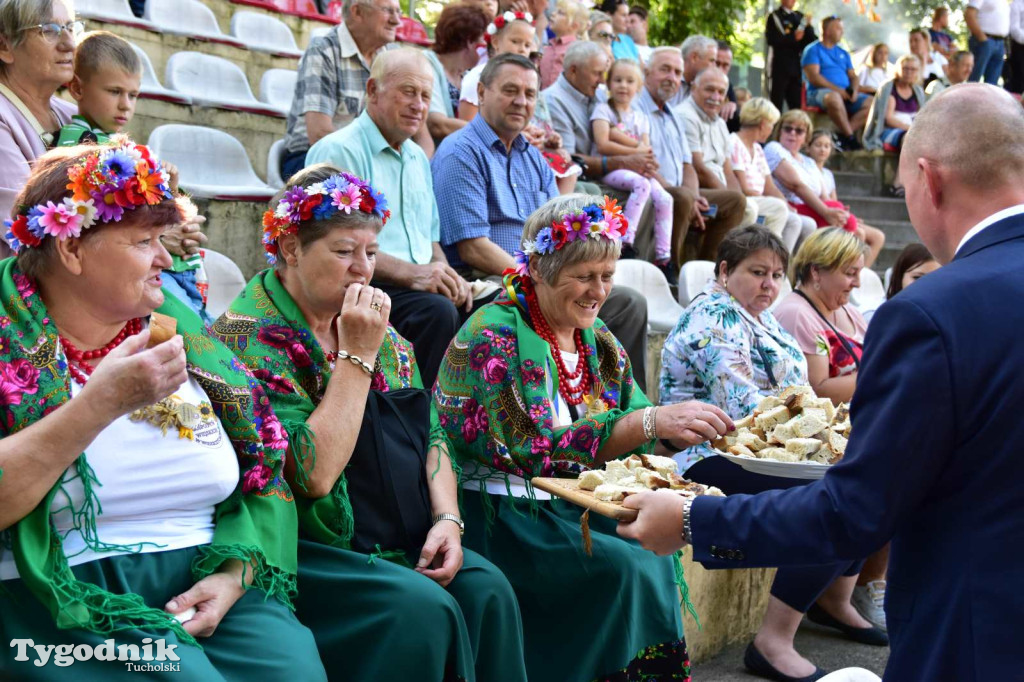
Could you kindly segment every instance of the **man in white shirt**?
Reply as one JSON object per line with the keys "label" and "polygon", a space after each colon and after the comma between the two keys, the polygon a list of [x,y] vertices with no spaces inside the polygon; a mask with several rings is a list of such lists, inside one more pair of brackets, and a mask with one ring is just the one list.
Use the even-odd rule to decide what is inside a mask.
{"label": "man in white shirt", "polygon": [[970,0],[964,14],[965,19],[970,35],[968,46],[975,58],[975,64],[969,80],[973,82],[982,81],[996,85],[1002,75],[1005,52],[1005,39],[1009,33],[1010,25],[1010,4],[1005,0]]}

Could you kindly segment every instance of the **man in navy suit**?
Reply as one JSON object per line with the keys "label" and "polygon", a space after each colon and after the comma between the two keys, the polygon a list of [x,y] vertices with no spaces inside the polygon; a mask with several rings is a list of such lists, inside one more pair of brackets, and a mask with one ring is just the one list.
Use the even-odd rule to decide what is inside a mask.
{"label": "man in navy suit", "polygon": [[853,430],[845,458],[813,485],[752,496],[706,497],[687,503],[671,493],[646,493],[628,498],[624,504],[641,510],[636,522],[619,526],[620,535],[637,539],[657,553],[668,553],[689,542],[697,559],[709,567],[728,568],[834,562],[865,557],[892,539],[885,609],[892,649],[884,679],[899,682],[944,680],[990,682],[1024,679],[1021,650],[1024,639],[1024,234],[1024,108],[1004,91],[990,85],[965,84],[947,90],[925,105],[905,139],[900,164],[911,220],[925,245],[945,266],[881,306],[870,324],[852,410]]}

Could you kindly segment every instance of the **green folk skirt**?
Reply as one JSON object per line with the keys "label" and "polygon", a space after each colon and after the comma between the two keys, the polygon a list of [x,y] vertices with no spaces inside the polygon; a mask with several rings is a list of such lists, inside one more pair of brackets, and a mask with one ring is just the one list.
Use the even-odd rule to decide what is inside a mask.
{"label": "green folk skirt", "polygon": [[[181,643],[171,631],[131,629],[105,637],[80,629],[58,630],[46,608],[35,598],[20,579],[0,581],[0,680],[74,680],[78,682],[156,677],[177,682],[207,682],[252,680],[289,682],[327,680],[311,631],[301,624],[289,608],[275,598],[267,600],[262,592],[250,589],[228,611],[211,637],[197,639],[202,648]],[[196,547],[169,551],[122,555],[81,564],[71,568],[78,579],[94,583],[113,593],[136,593],[150,606],[161,609],[169,599],[193,587],[190,565],[198,553]],[[181,661],[172,662],[178,670],[137,672],[129,669],[128,662],[88,660],[76,661],[66,667],[56,666],[52,652],[46,665],[36,667],[37,654],[27,646],[27,661],[16,661],[17,649],[9,646],[12,639],[32,639],[35,645],[102,645],[105,639],[115,639],[115,645],[135,644],[143,651],[143,638],[164,639]],[[159,666],[159,662],[135,661],[131,664]]]}
{"label": "green folk skirt", "polygon": [[[591,514],[589,519],[592,541],[592,557],[584,553],[580,525],[580,508],[558,500],[538,501],[534,512],[527,500],[465,490],[463,507],[467,528],[464,542],[502,569],[516,592],[522,614],[527,669],[530,682],[557,682],[689,680],[689,662],[683,637],[679,593],[671,557],[659,557],[642,549],[639,544],[617,537],[613,520]],[[482,495],[487,495],[494,518],[488,520]]]}
{"label": "green folk skirt", "polygon": [[410,569],[381,559],[305,540],[299,540],[299,555],[297,615],[313,632],[330,680],[358,682],[447,682],[457,680],[485,682],[525,682],[522,623],[516,597],[509,582],[495,566],[475,552],[464,550],[464,566],[447,588]]}

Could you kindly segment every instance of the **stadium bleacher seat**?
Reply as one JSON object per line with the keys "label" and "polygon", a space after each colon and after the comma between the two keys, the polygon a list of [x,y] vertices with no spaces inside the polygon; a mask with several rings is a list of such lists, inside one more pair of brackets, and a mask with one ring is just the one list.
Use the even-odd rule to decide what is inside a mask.
{"label": "stadium bleacher seat", "polygon": [[618,260],[614,280],[615,284],[629,287],[643,294],[647,301],[648,311],[648,323],[651,330],[666,333],[674,328],[683,309],[672,296],[670,288],[664,274],[652,263],[636,259]]}
{"label": "stadium bleacher seat", "polygon": [[220,29],[213,11],[198,0],[147,0],[143,17],[154,24],[160,31],[202,40],[226,44],[245,49],[245,44],[224,34]]}
{"label": "stadium bleacher seat", "polygon": [[285,69],[267,69],[261,78],[259,98],[260,101],[279,110],[286,116],[291,107],[291,103],[293,98],[297,79],[297,72]]}
{"label": "stadium bleacher seat", "polygon": [[285,181],[281,176],[280,172],[281,162],[285,152],[284,139],[279,139],[272,144],[268,153],[267,166],[267,184],[272,187],[279,189],[284,187]]}
{"label": "stadium bleacher seat", "polygon": [[335,30],[331,27],[319,27],[311,29],[310,34],[310,42],[317,38],[324,36],[332,30]]}
{"label": "stadium bleacher seat", "polygon": [[133,48],[142,62],[143,70],[140,92],[140,98],[155,99],[180,104],[190,105],[192,101],[187,95],[167,88],[160,83],[148,54],[139,46],[132,44]]}
{"label": "stadium bleacher seat", "polygon": [[234,4],[257,7],[280,13],[293,15],[313,20],[337,24],[340,23],[340,19],[320,13],[314,0],[229,0]]}
{"label": "stadium bleacher seat", "polygon": [[277,56],[294,57],[301,57],[302,52],[298,47],[291,29],[283,22],[271,16],[248,11],[238,11],[233,14],[231,20],[231,35],[238,40],[246,44],[249,49],[258,51],[267,52]]}
{"label": "stadium bleacher seat", "polygon": [[852,290],[850,294],[850,302],[863,313],[873,312],[885,302],[885,288],[879,275],[869,268],[863,268],[860,273],[860,286]]}
{"label": "stadium bleacher seat", "polygon": [[888,291],[892,276],[893,269],[894,268],[890,267],[885,270],[883,281],[883,284],[885,291]]}
{"label": "stadium bleacher seat", "polygon": [[76,15],[80,18],[88,19],[149,30],[158,30],[151,22],[140,19],[133,14],[127,0],[79,0],[75,5]]}
{"label": "stadium bleacher seat", "polygon": [[203,249],[204,265],[209,282],[209,290],[206,310],[211,317],[216,318],[223,314],[241,291],[245,288],[246,280],[241,270],[235,262],[225,255],[210,249]]}
{"label": "stadium bleacher seat", "polygon": [[431,46],[433,42],[430,38],[423,24],[416,20],[408,17],[402,17],[401,24],[396,32],[396,40],[400,42],[415,44],[420,46],[427,47]]}
{"label": "stadium bleacher seat", "polygon": [[241,142],[227,133],[211,128],[177,124],[157,126],[150,134],[147,144],[158,157],[176,165],[180,174],[180,186],[197,197],[231,201],[267,201],[275,194],[275,189],[266,184],[255,174],[248,156]]}
{"label": "stadium bleacher seat", "polygon": [[195,104],[278,117],[285,116],[280,110],[262,103],[254,97],[244,72],[235,63],[223,58],[198,52],[185,51],[172,54],[167,62],[165,81],[168,87],[188,95]]}
{"label": "stadium bleacher seat", "polygon": [[685,307],[701,292],[709,281],[714,277],[714,263],[710,261],[696,260],[686,262],[681,268],[678,279],[679,283],[677,300],[680,305]]}

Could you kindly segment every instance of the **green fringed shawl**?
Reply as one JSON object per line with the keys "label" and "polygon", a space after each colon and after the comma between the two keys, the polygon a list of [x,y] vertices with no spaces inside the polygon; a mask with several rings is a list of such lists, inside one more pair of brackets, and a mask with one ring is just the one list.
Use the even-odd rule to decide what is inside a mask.
{"label": "green fringed shawl", "polygon": [[[582,342],[594,351],[586,358],[595,381],[594,397],[600,397],[608,410],[583,416],[568,426],[554,427],[550,397],[557,388],[558,377],[550,346],[530,326],[528,313],[514,276],[506,279],[507,291],[495,302],[481,308],[465,324],[447,350],[433,395],[441,423],[454,450],[453,455],[465,471],[466,463],[474,463],[483,478],[512,474],[529,480],[533,476],[574,475],[595,465],[597,451],[610,435],[618,419],[630,412],[651,405],[634,383],[629,359],[622,346],[599,319],[592,328],[582,330]],[[654,443],[647,443],[636,450],[649,453]]]}
{"label": "green fringed shawl", "polygon": [[[331,371],[324,352],[304,316],[273,270],[267,270],[256,275],[211,329],[252,371],[262,385],[289,438],[296,463],[295,484],[302,487],[315,466],[316,456],[312,433],[306,422],[322,399],[331,376]],[[315,541],[348,549],[353,533],[353,517],[344,471],[328,496],[317,499],[296,496],[301,532]],[[389,325],[377,357],[371,389],[383,391],[422,386],[411,345]],[[445,439],[432,411],[430,446],[437,445]],[[387,558],[391,555],[386,551],[381,554]]]}
{"label": "green fringed shawl", "polygon": [[[282,475],[287,443],[258,383],[223,345],[207,336],[200,319],[172,295],[167,294],[159,312],[175,317],[184,340],[189,372],[206,392],[237,453],[242,474],[238,489],[215,509],[214,542],[202,548],[192,567],[195,581],[217,571],[225,560],[236,559],[248,563],[252,586],[289,604],[295,592],[297,520],[291,492]],[[183,642],[196,643],[166,612],[147,606],[137,594],[116,595],[74,578],[58,534],[51,524],[51,503],[63,484],[61,479],[31,513],[6,531],[21,579],[53,615],[58,628],[84,628],[103,636],[126,629],[141,628],[172,630]],[[32,282],[20,273],[13,258],[0,262],[0,373],[3,381],[1,437],[24,429],[70,399],[70,377],[64,355],[58,351],[58,332]],[[88,546],[97,551],[123,550],[138,551],[142,545],[127,547],[107,545],[96,535],[95,517],[101,512],[95,490],[98,482],[83,452],[71,466],[86,491],[82,506],[71,511]]]}

